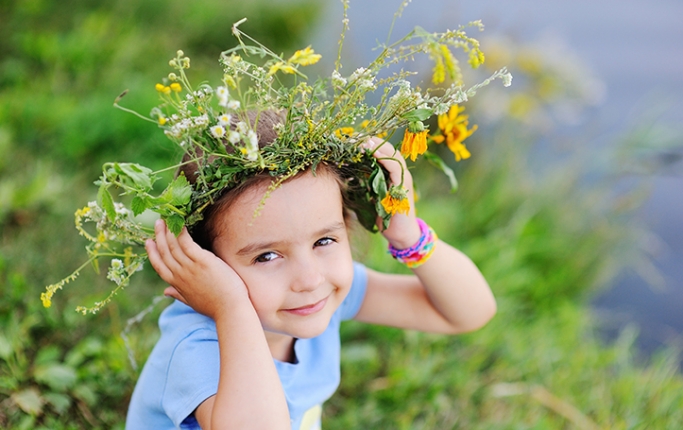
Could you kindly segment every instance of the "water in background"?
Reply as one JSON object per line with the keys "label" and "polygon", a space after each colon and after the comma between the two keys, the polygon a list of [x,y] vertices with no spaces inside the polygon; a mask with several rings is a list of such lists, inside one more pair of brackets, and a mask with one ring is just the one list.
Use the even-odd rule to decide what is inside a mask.
{"label": "water in background", "polygon": [[[658,121],[673,125],[680,132],[683,126],[683,2],[675,0],[605,0],[600,2],[585,0],[550,2],[538,0],[518,0],[514,2],[487,0],[414,0],[397,23],[393,34],[404,34],[418,24],[431,32],[455,27],[461,23],[481,18],[486,26],[486,34],[512,34],[521,41],[533,41],[552,38],[562,41],[577,53],[605,83],[605,99],[596,114],[605,131],[599,140],[607,142],[625,134],[646,115],[655,115]],[[678,153],[672,153],[662,161],[671,162],[647,179],[652,185],[652,195],[639,212],[643,222],[654,234],[655,265],[663,277],[660,288],[654,288],[635,273],[623,273],[609,290],[600,293],[592,302],[608,333],[616,333],[628,323],[636,323],[640,330],[639,345],[648,352],[673,342],[680,343],[683,325],[683,163],[679,160],[683,143],[678,141]],[[385,39],[393,14],[400,2],[395,0],[351,1],[349,12],[351,30],[345,42],[345,52],[360,56],[351,63],[365,64],[375,56],[368,50]],[[339,0],[329,0],[321,25],[312,38],[318,47],[333,47],[341,27],[342,8]],[[336,51],[329,48],[328,52],[322,52],[327,58],[336,57]]]}

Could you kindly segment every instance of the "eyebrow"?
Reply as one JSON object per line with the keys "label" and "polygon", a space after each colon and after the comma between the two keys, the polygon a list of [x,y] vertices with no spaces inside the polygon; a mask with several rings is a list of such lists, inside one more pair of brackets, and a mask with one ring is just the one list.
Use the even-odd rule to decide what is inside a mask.
{"label": "eyebrow", "polygon": [[[276,248],[282,245],[286,241],[271,241],[269,242],[258,242],[249,244],[239,250],[236,254],[242,256],[252,254],[260,250]],[[343,222],[336,222],[313,233],[312,236],[315,237],[323,236],[333,232],[346,229],[346,224]]]}

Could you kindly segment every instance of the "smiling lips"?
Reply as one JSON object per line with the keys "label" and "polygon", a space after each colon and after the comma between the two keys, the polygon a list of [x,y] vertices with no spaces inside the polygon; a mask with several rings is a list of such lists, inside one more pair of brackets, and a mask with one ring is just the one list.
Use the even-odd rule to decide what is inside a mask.
{"label": "smiling lips", "polygon": [[284,309],[284,311],[294,315],[305,316],[313,314],[318,312],[324,308],[329,297],[325,297],[325,298],[313,304],[297,308],[289,309]]}

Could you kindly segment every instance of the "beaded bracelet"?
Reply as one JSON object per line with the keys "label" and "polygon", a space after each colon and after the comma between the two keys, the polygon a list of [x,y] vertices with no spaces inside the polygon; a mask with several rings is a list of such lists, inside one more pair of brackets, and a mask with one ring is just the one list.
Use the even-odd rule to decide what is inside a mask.
{"label": "beaded bracelet", "polygon": [[433,229],[426,224],[422,219],[417,218],[417,221],[420,228],[421,235],[416,244],[409,248],[405,249],[397,249],[390,244],[389,245],[389,251],[396,260],[406,265],[407,267],[412,269],[421,265],[429,259],[434,250],[437,239],[437,236]]}

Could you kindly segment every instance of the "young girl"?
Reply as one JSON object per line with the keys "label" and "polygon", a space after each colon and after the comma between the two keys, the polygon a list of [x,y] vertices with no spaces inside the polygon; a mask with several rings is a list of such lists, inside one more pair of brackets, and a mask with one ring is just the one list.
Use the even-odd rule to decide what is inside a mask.
{"label": "young girl", "polygon": [[[336,391],[340,376],[339,322],[347,319],[427,332],[453,334],[476,330],[492,318],[497,307],[485,279],[468,257],[440,240],[414,213],[412,180],[402,156],[380,138],[371,138],[364,145],[389,173],[389,182],[407,187],[410,212],[394,214],[388,227],[381,232],[391,246],[392,253],[413,267],[413,276],[379,273],[352,261],[348,232],[352,215],[345,206],[345,179],[334,165],[321,163],[290,178],[263,199],[273,180],[270,176],[252,176],[217,200],[205,213],[204,221],[190,234],[185,230],[176,238],[161,220],[155,224],[156,240],[145,243],[152,266],[169,286],[164,293],[178,300],[165,310],[160,319],[161,337],[148,360],[133,394],[127,418],[127,429],[320,429],[321,405]],[[271,143],[267,133],[259,130],[260,146]],[[193,180],[192,167],[185,166],[187,179]]]}

